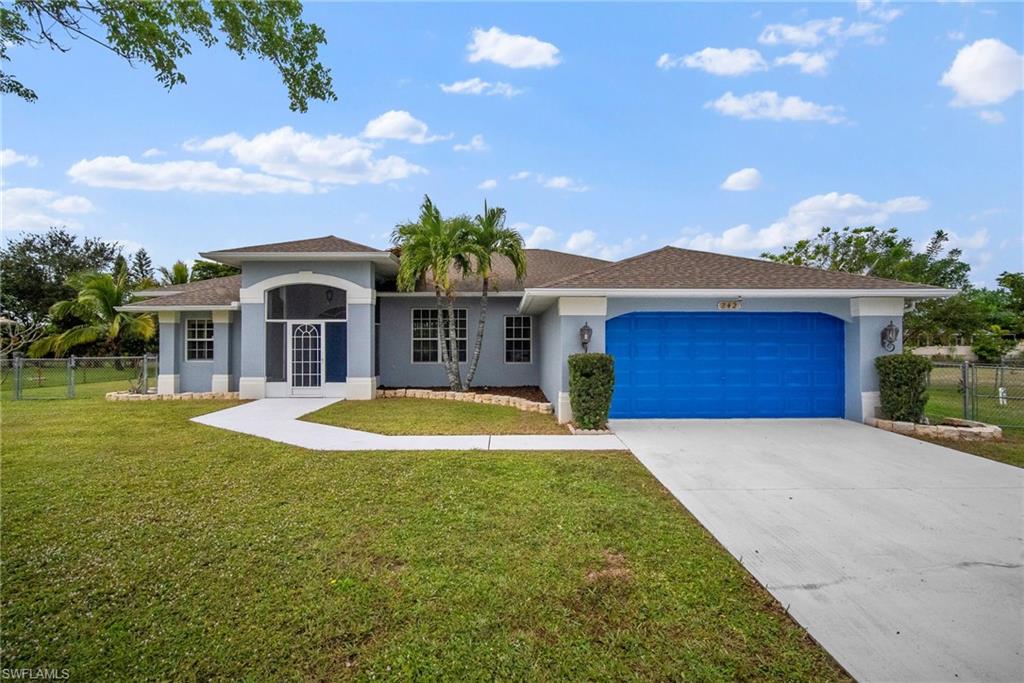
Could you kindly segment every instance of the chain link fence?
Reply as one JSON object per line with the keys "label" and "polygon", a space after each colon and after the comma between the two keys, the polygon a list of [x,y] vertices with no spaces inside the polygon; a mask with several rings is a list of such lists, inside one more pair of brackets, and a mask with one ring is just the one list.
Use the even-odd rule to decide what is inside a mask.
{"label": "chain link fence", "polygon": [[944,363],[934,363],[929,380],[929,398],[925,412],[927,417],[933,421],[948,417],[960,417],[1011,428],[1024,428],[1024,365],[990,365],[965,362],[960,364]]}
{"label": "chain link fence", "polygon": [[132,391],[140,393],[148,393],[155,388],[157,373],[157,357],[149,354],[141,356],[96,357],[77,357],[42,359],[30,359],[19,356],[0,359],[0,393],[3,397],[18,400],[41,399],[57,399],[99,396],[111,391]]}

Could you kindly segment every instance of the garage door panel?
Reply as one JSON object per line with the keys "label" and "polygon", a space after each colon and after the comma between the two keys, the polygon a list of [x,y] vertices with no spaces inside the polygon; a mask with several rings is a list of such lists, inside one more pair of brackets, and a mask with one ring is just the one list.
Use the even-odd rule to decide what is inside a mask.
{"label": "garage door panel", "polygon": [[843,415],[844,332],[842,320],[819,313],[747,313],[743,312],[665,313],[638,312],[611,319],[606,324],[606,348],[616,359],[616,382],[611,413],[613,417],[827,417]]}

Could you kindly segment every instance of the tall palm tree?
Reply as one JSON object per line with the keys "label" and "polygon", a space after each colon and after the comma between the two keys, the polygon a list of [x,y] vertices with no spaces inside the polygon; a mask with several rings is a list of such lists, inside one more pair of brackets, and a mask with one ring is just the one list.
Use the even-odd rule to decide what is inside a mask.
{"label": "tall palm tree", "polygon": [[78,291],[75,298],[55,303],[50,309],[50,316],[57,321],[71,318],[83,321],[64,331],[50,335],[33,343],[29,350],[31,356],[40,356],[51,352],[60,356],[80,345],[101,342],[115,355],[120,354],[122,342],[130,336],[146,340],[151,339],[157,330],[152,314],[135,314],[116,310],[121,306],[130,302],[132,296],[128,273],[123,272],[116,277],[106,273],[83,273],[72,277],[68,283]]}
{"label": "tall palm tree", "polygon": [[438,318],[437,332],[441,356],[451,390],[460,391],[464,390],[460,370],[454,304],[457,294],[453,275],[456,270],[465,271],[469,266],[467,247],[469,243],[468,234],[472,226],[470,220],[464,217],[445,219],[429,197],[425,195],[418,221],[397,225],[392,234],[392,242],[400,251],[400,262],[396,285],[400,291],[412,291],[429,275],[433,282]]}
{"label": "tall palm tree", "polygon": [[466,387],[470,386],[477,370],[483,342],[487,309],[488,295],[492,273],[493,260],[495,256],[507,258],[512,264],[517,282],[521,282],[526,273],[526,258],[522,236],[517,230],[505,226],[506,210],[500,207],[488,207],[485,200],[483,213],[476,216],[471,226],[467,248],[475,265],[475,273],[481,277],[481,294],[479,318],[472,358],[466,375]]}
{"label": "tall palm tree", "polygon": [[170,268],[162,266],[158,269],[161,275],[161,285],[168,286],[188,283],[190,279],[190,273],[188,265],[184,262],[178,259]]}

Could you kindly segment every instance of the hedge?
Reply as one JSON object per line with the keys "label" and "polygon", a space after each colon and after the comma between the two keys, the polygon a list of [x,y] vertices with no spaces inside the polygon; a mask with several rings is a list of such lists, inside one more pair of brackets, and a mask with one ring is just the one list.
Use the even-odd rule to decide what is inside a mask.
{"label": "hedge", "polygon": [[879,378],[881,408],[884,416],[890,420],[920,423],[923,417],[925,406],[928,400],[927,387],[932,363],[928,358],[905,353],[876,357],[875,362]]}
{"label": "hedge", "polygon": [[600,353],[571,354],[568,359],[569,373],[569,392],[574,422],[582,429],[601,429],[606,426],[614,384],[614,361],[611,355]]}

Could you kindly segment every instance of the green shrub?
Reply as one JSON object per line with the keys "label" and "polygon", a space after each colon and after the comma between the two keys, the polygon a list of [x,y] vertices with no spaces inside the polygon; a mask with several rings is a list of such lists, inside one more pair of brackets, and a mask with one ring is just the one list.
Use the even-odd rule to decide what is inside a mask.
{"label": "green shrub", "polygon": [[570,400],[575,424],[584,429],[600,429],[606,426],[614,384],[614,360],[610,355],[598,353],[571,354],[568,359]]}
{"label": "green shrub", "polygon": [[974,343],[971,348],[981,363],[1000,364],[1004,356],[1016,346],[1016,339],[1004,336],[1005,332],[997,325],[993,325],[990,329],[977,332],[974,336]]}
{"label": "green shrub", "polygon": [[877,357],[874,362],[878,371],[882,414],[888,419],[911,422],[921,422],[928,397],[926,392],[932,363],[928,358],[905,353],[901,354]]}

